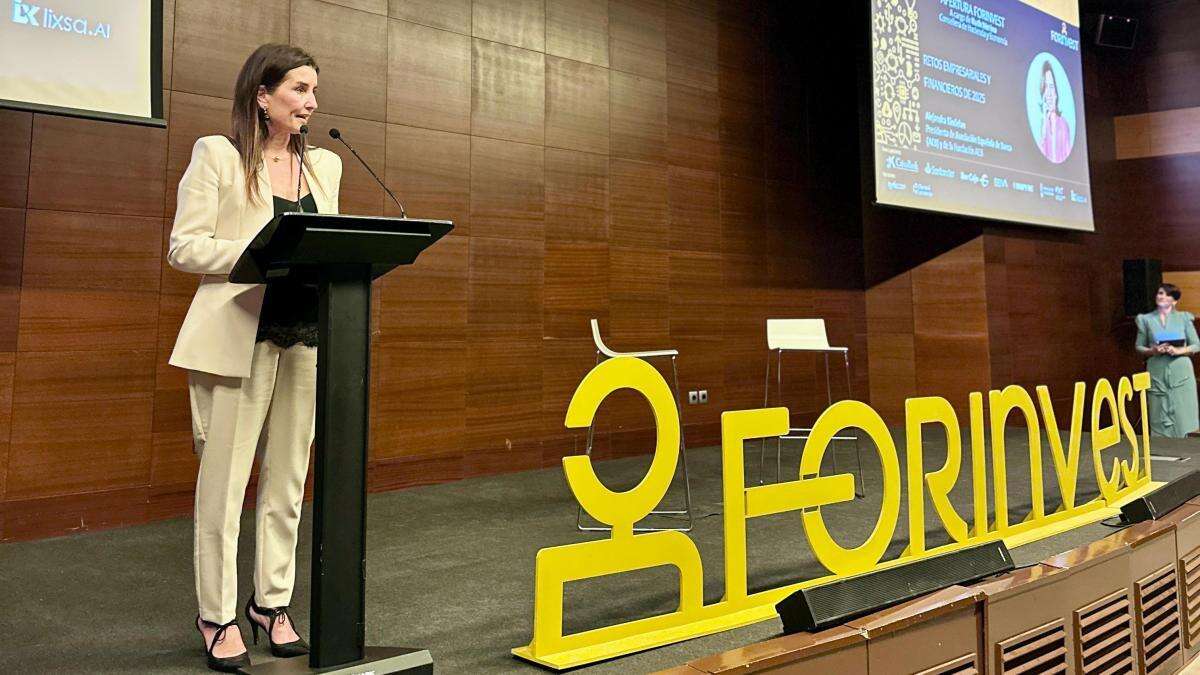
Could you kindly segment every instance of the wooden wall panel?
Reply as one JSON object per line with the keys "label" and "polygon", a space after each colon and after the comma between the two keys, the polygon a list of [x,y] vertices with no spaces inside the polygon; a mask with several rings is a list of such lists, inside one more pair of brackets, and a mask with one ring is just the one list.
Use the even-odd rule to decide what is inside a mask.
{"label": "wooden wall panel", "polygon": [[472,11],[472,0],[388,0],[388,16],[395,18],[466,35],[471,35]]}
{"label": "wooden wall panel", "polygon": [[544,251],[542,242],[523,239],[503,239],[472,236],[470,240],[468,319],[468,334],[474,347],[474,339],[542,336],[543,270]]}
{"label": "wooden wall panel", "polygon": [[608,0],[546,0],[546,54],[605,67],[609,66]]}
{"label": "wooden wall panel", "polygon": [[727,253],[754,255],[761,245],[755,234],[766,225],[766,205],[765,200],[766,188],[764,182],[730,176],[721,176],[720,184],[721,250]]}
{"label": "wooden wall panel", "polygon": [[609,161],[610,183],[610,195],[609,204],[611,240],[614,246],[629,246],[665,249],[669,242],[668,173],[666,165],[622,160],[614,158]]}
{"label": "wooden wall panel", "polygon": [[[9,351],[0,352],[0,505],[6,496],[10,438],[11,434],[12,408],[12,395],[15,366],[15,352]],[[2,515],[0,517],[0,537],[4,537]]]}
{"label": "wooden wall panel", "polygon": [[[764,23],[766,13],[762,5],[748,8],[735,0],[719,0],[718,14],[719,24],[718,51],[718,62],[722,67],[732,69],[745,74],[760,73],[764,62]],[[746,77],[743,81],[748,83],[761,82],[756,76]],[[761,92],[754,97],[761,98]]]}
{"label": "wooden wall panel", "polygon": [[157,336],[157,311],[162,219],[31,210],[26,219],[18,351],[41,351],[131,349],[154,349]]}
{"label": "wooden wall panel", "polygon": [[670,258],[670,333],[673,340],[680,336],[696,336],[713,337],[722,335],[722,295],[719,290],[722,278],[719,254],[672,251]]}
{"label": "wooden wall panel", "polygon": [[671,164],[699,170],[716,171],[720,169],[720,136],[719,129],[720,109],[711,92],[681,84],[668,83],[668,158]]}
{"label": "wooden wall panel", "polygon": [[606,343],[617,350],[630,351],[666,349],[669,345],[670,254],[663,249],[613,246],[610,251],[610,321],[604,333]]}
{"label": "wooden wall panel", "polygon": [[[293,0],[291,8],[291,43],[301,46],[313,56],[320,68],[317,95],[318,109],[329,114],[380,121],[386,120],[388,57],[388,19],[383,15],[331,4],[321,0]],[[338,26],[338,32],[330,31],[329,26]],[[347,40],[345,35],[353,35],[353,40]]]}
{"label": "wooden wall panel", "polygon": [[544,236],[544,149],[539,146],[481,138],[474,138],[471,147],[471,236],[520,238],[540,241]]}
{"label": "wooden wall panel", "polygon": [[609,176],[609,164],[606,156],[551,148],[546,148],[545,153],[545,236],[546,242],[563,241],[586,241],[607,242],[609,238],[608,218]]}
{"label": "wooden wall panel", "polygon": [[671,166],[669,170],[668,191],[670,240],[670,249],[710,253],[720,253],[722,249],[720,182],[718,173]]}
{"label": "wooden wall panel", "polygon": [[898,424],[903,420],[905,399],[916,393],[916,367],[912,278],[911,273],[903,273],[866,291],[870,396],[870,402],[889,423]]}
{"label": "wooden wall panel", "polygon": [[290,43],[290,0],[258,0],[234,3],[213,3],[207,0],[176,0],[172,86],[173,90],[218,97],[232,98],[236,76],[247,57],[262,43]]}
{"label": "wooden wall panel", "polygon": [[667,94],[665,82],[619,72],[613,72],[610,81],[611,117],[611,132],[610,146],[612,155],[620,158],[651,162],[666,162]]}
{"label": "wooden wall panel", "polygon": [[0,139],[0,208],[25,208],[27,203],[32,137],[32,114],[18,111],[0,110],[0,124],[7,130]]}
{"label": "wooden wall panel", "polygon": [[764,385],[767,350],[765,324],[767,319],[783,314],[783,310],[775,306],[765,267],[756,255],[722,254],[723,318],[722,334],[723,340],[722,349],[725,356],[723,379],[725,410],[744,409],[762,406],[764,401]]}
{"label": "wooden wall panel", "polygon": [[537,144],[543,144],[545,129],[546,91],[545,56],[538,52],[475,38],[472,43],[471,131],[472,135]]}
{"label": "wooden wall panel", "polygon": [[1177,1],[1157,3],[1151,10],[1144,13],[1138,40],[1144,51],[1140,83],[1145,85],[1147,110],[1160,111],[1200,106],[1200,94],[1194,83],[1196,68],[1200,61],[1200,47],[1194,36],[1200,33],[1200,15],[1188,2]]}
{"label": "wooden wall panel", "polygon": [[403,21],[388,21],[387,122],[462,133],[470,132],[472,69],[471,38],[462,35]]}
{"label": "wooden wall panel", "polygon": [[[470,136],[389,124],[386,129],[386,171],[382,177],[404,205],[410,216],[453,220],[455,227],[451,235],[466,235],[470,233],[470,185],[471,141]],[[388,214],[395,214],[394,206],[385,196]],[[376,173],[381,170],[375,165]]]}
{"label": "wooden wall panel", "polygon": [[34,118],[29,181],[29,208],[155,216],[161,212],[166,156],[166,131],[162,129],[71,118],[38,115]]}
{"label": "wooden wall panel", "polygon": [[717,0],[667,0],[667,78],[671,83],[681,84],[714,92],[718,89],[718,33]]}
{"label": "wooden wall panel", "polygon": [[20,352],[16,365],[12,409],[12,424],[7,494],[8,501],[148,485],[151,454],[152,394],[155,351],[107,351],[79,352]]}
{"label": "wooden wall panel", "polygon": [[[850,391],[845,384],[845,374],[834,356],[830,358],[830,388],[835,401],[848,397],[861,399],[869,394],[869,359],[867,327],[865,322],[866,310],[865,294],[854,289],[820,289],[812,292],[813,315],[826,319],[828,337],[831,345],[848,347],[850,364]],[[825,392],[821,392],[815,412],[820,412],[826,405]],[[818,375],[820,383],[824,383],[823,360]],[[803,301],[803,293],[798,297]]]}
{"label": "wooden wall panel", "polygon": [[966,411],[968,393],[976,391],[986,391],[991,383],[983,247],[982,238],[978,238],[916,268],[912,274],[913,299],[914,347],[916,362],[917,393],[921,395],[936,395],[948,398],[960,413]]}
{"label": "wooden wall panel", "polygon": [[763,109],[761,102],[749,102],[729,97],[721,97],[720,102],[721,172],[724,174],[751,177],[760,179],[764,177],[764,168],[762,158],[764,143]]}
{"label": "wooden wall panel", "polygon": [[991,375],[993,387],[1002,387],[1013,382],[1013,363],[1011,325],[1008,301],[1007,268],[1005,262],[1005,243],[1003,238],[985,235],[984,239],[985,259],[985,276],[990,355]]}
{"label": "wooden wall panel", "polygon": [[1200,152],[1200,107],[1187,108],[1115,117],[1114,130],[1117,159],[1129,159]]}
{"label": "wooden wall panel", "polygon": [[194,449],[186,371],[171,366],[167,363],[170,351],[160,349],[156,355],[154,366],[153,418],[151,429],[151,460],[149,481],[153,495],[174,495],[179,502],[175,510],[167,509],[161,515],[165,518],[188,510],[199,462]]}
{"label": "wooden wall panel", "polygon": [[469,241],[467,237],[451,236],[423,253],[418,264],[397,269],[377,283],[376,292],[381,304],[380,317],[375,327],[376,332],[385,343],[406,342],[430,342],[442,340],[455,343],[463,342],[467,336],[468,277]]}
{"label": "wooden wall panel", "polygon": [[24,244],[26,211],[21,208],[0,208],[0,352],[15,352],[17,348],[23,250]]}
{"label": "wooden wall panel", "polygon": [[477,38],[540,52],[545,51],[545,0],[474,0],[472,35]]}
{"label": "wooden wall panel", "polygon": [[609,0],[610,65],[613,71],[621,71],[661,80],[666,79],[666,0]]}
{"label": "wooden wall panel", "polygon": [[827,259],[838,261],[838,266],[848,266],[853,263],[839,258],[830,245],[832,237],[822,237],[817,227],[817,216],[803,193],[804,186],[780,181],[766,181],[764,190],[765,232],[760,229],[754,236],[762,236],[766,243],[753,249],[766,271],[769,283],[788,288],[808,287],[818,285],[817,266],[807,262],[817,250]]}
{"label": "wooden wall panel", "polygon": [[545,338],[591,338],[590,320],[594,318],[604,321],[608,320],[610,262],[608,243],[574,242],[547,242],[544,251],[544,267],[542,333]]}
{"label": "wooden wall panel", "polygon": [[545,146],[603,154],[609,153],[609,73],[608,69],[550,56],[546,56]]}
{"label": "wooden wall panel", "polygon": [[543,340],[539,334],[529,336],[471,339],[469,343],[466,402],[467,424],[463,468],[463,476],[508,472],[536,468],[541,466],[539,433],[542,427],[542,364]]}
{"label": "wooden wall panel", "polygon": [[395,341],[388,339],[381,343],[372,368],[388,375],[379,379],[372,403],[371,459],[376,461],[413,456],[428,456],[461,453],[466,425],[466,410],[468,351],[467,342],[462,339],[431,342]]}
{"label": "wooden wall panel", "polygon": [[173,58],[174,50],[175,6],[175,2],[163,2],[163,47],[162,70],[162,86],[168,90],[172,87]]}

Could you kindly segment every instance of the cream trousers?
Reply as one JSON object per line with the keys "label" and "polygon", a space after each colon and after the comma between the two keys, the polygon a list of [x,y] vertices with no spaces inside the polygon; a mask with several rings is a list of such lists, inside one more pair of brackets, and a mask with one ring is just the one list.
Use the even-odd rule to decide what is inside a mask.
{"label": "cream trousers", "polygon": [[189,370],[189,388],[195,445],[200,461],[195,497],[194,555],[195,580],[201,618],[221,625],[234,619],[238,608],[237,557],[240,518],[247,483],[256,454],[260,462],[256,514],[254,585],[256,603],[267,608],[290,605],[295,575],[295,555],[304,489],[315,422],[316,348],[299,345],[284,350],[270,342],[256,343],[249,378],[225,377]]}

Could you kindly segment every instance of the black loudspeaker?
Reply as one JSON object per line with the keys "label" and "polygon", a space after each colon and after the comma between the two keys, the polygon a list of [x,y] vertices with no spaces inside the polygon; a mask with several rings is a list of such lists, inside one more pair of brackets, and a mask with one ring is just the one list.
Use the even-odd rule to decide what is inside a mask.
{"label": "black loudspeaker", "polygon": [[1010,553],[1001,540],[917,561],[908,564],[835,581],[824,585],[797,591],[777,604],[776,608],[782,620],[785,634],[824,629],[952,585],[969,583],[1015,569]]}
{"label": "black loudspeaker", "polygon": [[1124,296],[1124,310],[1125,316],[1130,317],[1150,311],[1155,305],[1155,295],[1158,288],[1162,283],[1162,266],[1161,261],[1152,259],[1123,260]]}
{"label": "black loudspeaker", "polygon": [[1101,14],[1099,18],[1095,42],[1100,46],[1113,47],[1125,49],[1130,49],[1134,48],[1138,26],[1138,20],[1134,18],[1107,14]]}
{"label": "black loudspeaker", "polygon": [[1183,476],[1170,482],[1147,495],[1123,506],[1121,510],[1123,522],[1132,524],[1148,520],[1154,520],[1179,506],[1200,493],[1200,470],[1193,470]]}

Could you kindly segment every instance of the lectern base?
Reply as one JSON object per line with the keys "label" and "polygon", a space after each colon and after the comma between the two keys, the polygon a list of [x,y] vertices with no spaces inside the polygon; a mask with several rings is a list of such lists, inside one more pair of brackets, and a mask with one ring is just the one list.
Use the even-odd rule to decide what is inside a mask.
{"label": "lectern base", "polygon": [[409,675],[433,675],[433,663],[430,653],[423,649],[384,647],[367,647],[362,660],[325,668],[315,669],[310,666],[307,657],[300,657],[278,660],[252,666],[238,672],[248,675],[367,675],[388,675],[398,673]]}

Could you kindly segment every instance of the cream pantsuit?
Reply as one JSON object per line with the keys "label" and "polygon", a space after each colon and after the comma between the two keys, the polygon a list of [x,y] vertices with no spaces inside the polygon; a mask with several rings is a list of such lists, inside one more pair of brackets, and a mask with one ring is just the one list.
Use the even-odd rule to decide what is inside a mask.
{"label": "cream pantsuit", "polygon": [[194,432],[200,463],[195,502],[194,558],[196,582],[201,618],[221,625],[234,618],[237,608],[237,548],[243,498],[256,453],[260,462],[256,512],[254,586],[258,604],[271,608],[290,604],[295,574],[295,550],[313,431],[315,404],[316,348],[297,345],[284,350],[270,342],[256,343],[249,378],[233,378],[192,371],[189,376]]}
{"label": "cream pantsuit", "polygon": [[[228,274],[252,238],[273,216],[271,188],[265,165],[259,165],[257,180],[262,199],[248,198],[239,154],[227,137],[209,136],[198,140],[179,186],[177,207],[167,260],[175,269],[203,275],[185,318],[169,362],[188,371],[193,433],[201,464],[196,485],[194,548],[195,576],[201,619],[222,625],[235,618],[239,600],[236,555],[244,493],[256,454],[260,458],[254,579],[257,604],[271,608],[290,604],[295,574],[295,548],[315,417],[316,348],[299,345],[284,350],[269,342],[255,343],[265,286],[230,283]],[[319,213],[337,213],[342,160],[329,151],[310,147],[305,175]]]}

